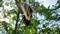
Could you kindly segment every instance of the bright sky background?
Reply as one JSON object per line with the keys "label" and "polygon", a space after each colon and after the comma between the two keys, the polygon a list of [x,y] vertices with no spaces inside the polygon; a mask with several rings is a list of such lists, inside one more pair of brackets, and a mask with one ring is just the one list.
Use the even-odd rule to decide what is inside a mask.
{"label": "bright sky background", "polygon": [[57,0],[35,0],[43,4],[46,8],[50,5],[52,7],[53,4],[54,6],[57,2]]}

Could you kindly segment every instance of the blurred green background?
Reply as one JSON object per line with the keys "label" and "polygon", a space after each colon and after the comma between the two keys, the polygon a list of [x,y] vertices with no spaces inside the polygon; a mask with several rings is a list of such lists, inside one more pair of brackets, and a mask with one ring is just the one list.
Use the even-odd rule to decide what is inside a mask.
{"label": "blurred green background", "polygon": [[[18,26],[17,24],[17,30],[15,30],[16,25],[15,27],[16,23],[16,22],[18,10],[17,4],[16,6],[16,0],[4,0],[0,0],[0,34],[60,34],[60,0],[28,0],[29,2],[28,1],[29,4],[32,8],[33,9],[37,12],[33,12],[31,20],[31,25],[25,26],[25,25],[22,20],[22,14],[19,14],[18,23],[17,22]],[[27,0],[17,0],[19,2],[23,1],[21,2],[23,3]],[[16,31],[16,32],[15,33],[15,31]]]}

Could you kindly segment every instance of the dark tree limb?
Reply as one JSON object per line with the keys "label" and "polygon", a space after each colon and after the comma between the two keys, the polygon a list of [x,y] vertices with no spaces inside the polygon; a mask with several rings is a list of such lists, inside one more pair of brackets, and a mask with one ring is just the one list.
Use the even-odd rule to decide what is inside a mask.
{"label": "dark tree limb", "polygon": [[17,16],[15,27],[15,33],[16,33],[18,26],[19,17],[20,11],[18,11]]}
{"label": "dark tree limb", "polygon": [[[16,21],[14,33],[16,34],[17,32],[18,25],[19,17],[20,11],[18,10]],[[17,2],[18,4],[17,0],[15,0],[17,5]]]}

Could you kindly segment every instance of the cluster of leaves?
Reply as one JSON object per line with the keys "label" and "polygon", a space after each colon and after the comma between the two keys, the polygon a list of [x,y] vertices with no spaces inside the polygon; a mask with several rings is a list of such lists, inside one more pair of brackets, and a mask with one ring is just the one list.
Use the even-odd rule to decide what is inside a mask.
{"label": "cluster of leaves", "polygon": [[0,8],[2,5],[2,0],[0,0]]}
{"label": "cluster of leaves", "polygon": [[60,34],[60,27],[55,27],[57,28],[52,27],[50,28],[44,28],[41,30],[40,30],[39,34]]}

